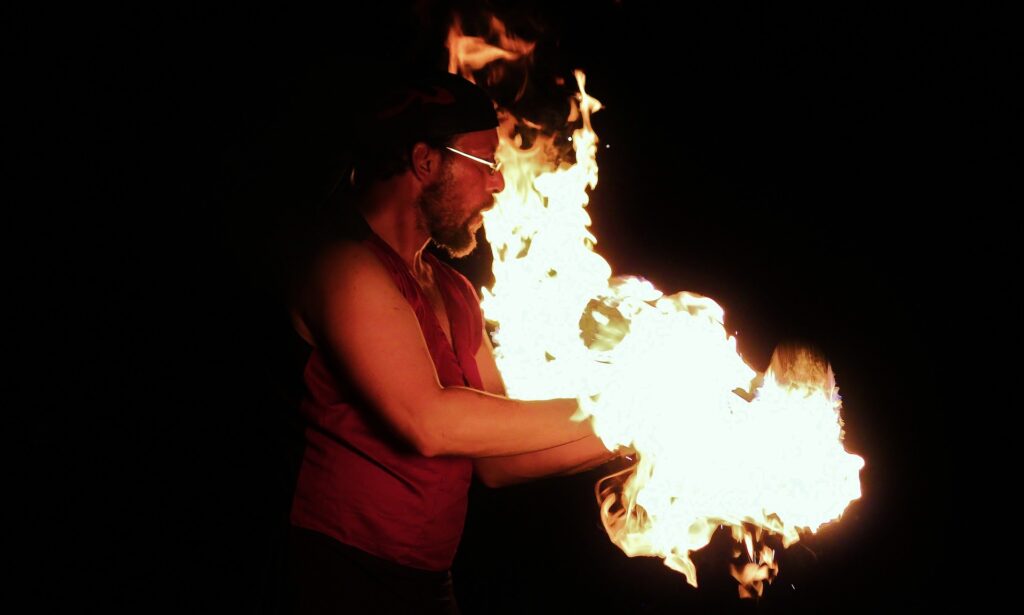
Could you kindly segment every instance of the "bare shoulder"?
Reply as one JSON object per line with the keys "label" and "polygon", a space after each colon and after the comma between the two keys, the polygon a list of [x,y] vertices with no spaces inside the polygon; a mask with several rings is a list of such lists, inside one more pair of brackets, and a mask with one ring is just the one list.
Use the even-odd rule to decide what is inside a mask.
{"label": "bare shoulder", "polygon": [[313,261],[311,271],[313,284],[322,287],[336,281],[354,277],[386,273],[383,265],[373,252],[371,248],[363,242],[353,241],[340,241],[324,248]]}
{"label": "bare shoulder", "polygon": [[333,312],[349,303],[382,293],[387,294],[392,282],[385,268],[369,246],[357,241],[341,241],[326,247],[311,261],[305,285],[295,296],[291,309],[293,323],[300,334],[312,344],[315,336],[309,331],[322,329],[329,312]]}

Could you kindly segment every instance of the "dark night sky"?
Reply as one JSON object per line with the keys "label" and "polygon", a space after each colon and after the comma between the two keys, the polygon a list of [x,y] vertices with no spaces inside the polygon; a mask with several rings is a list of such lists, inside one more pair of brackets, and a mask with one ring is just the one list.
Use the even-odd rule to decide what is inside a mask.
{"label": "dark night sky", "polygon": [[[665,3],[600,0],[588,13],[574,13],[587,3],[493,3],[515,31],[538,36],[536,87],[577,67],[588,72],[588,90],[607,105],[593,120],[600,137],[600,182],[590,205],[599,250],[619,273],[643,274],[665,291],[692,290],[718,300],[748,362],[763,370],[776,343],[807,339],[832,361],[844,399],[848,449],[865,457],[864,496],[839,524],[779,554],[782,574],[760,602],[739,602],[726,571],[728,545],[718,540],[703,555],[702,588],[694,590],[657,560],[625,558],[600,531],[592,489],[599,472],[491,492],[477,491],[455,577],[466,613],[593,609],[626,612],[874,612],[917,607],[950,597],[937,555],[942,541],[930,529],[945,524],[951,498],[934,489],[946,472],[945,414],[936,394],[943,346],[932,301],[941,290],[945,248],[919,224],[933,119],[923,103],[932,75],[922,41],[938,34],[928,17],[906,8],[786,4],[670,9]],[[126,267],[137,282],[113,319],[126,336],[115,370],[98,384],[130,412],[104,460],[121,479],[111,492],[123,519],[113,551],[119,590],[132,605],[151,600],[174,611],[258,611],[271,603],[294,448],[288,412],[296,348],[254,248],[280,214],[268,200],[235,197],[272,175],[301,208],[331,183],[332,144],[345,139],[345,109],[359,94],[350,87],[359,77],[438,57],[445,3],[419,3],[419,12],[376,1],[369,18],[342,7],[319,13],[170,8],[131,16],[135,27],[91,40],[92,55],[67,61],[84,69],[97,104],[96,134],[122,153],[105,177],[138,179],[129,187],[107,182],[102,188],[127,204],[113,216],[129,245],[125,251],[96,237],[102,259]],[[479,285],[486,282],[489,256],[483,251],[457,265]],[[94,289],[122,286],[94,271],[88,282]],[[541,90],[533,102],[540,108],[553,96]]]}

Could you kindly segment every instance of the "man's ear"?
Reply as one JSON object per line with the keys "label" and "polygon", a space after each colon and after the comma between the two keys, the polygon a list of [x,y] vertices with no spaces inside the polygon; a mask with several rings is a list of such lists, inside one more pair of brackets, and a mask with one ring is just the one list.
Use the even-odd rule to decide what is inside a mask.
{"label": "man's ear", "polygon": [[439,151],[422,142],[418,142],[413,147],[411,153],[411,164],[413,175],[423,183],[429,183],[433,182],[439,172],[441,161],[441,155]]}

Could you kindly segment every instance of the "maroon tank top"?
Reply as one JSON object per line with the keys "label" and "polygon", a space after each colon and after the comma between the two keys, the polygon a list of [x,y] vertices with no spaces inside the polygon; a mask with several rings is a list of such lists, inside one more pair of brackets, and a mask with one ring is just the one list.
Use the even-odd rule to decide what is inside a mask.
{"label": "maroon tank top", "polygon": [[[354,386],[328,369],[322,355],[314,349],[304,371],[306,394],[300,408],[306,420],[306,446],[291,510],[291,524],[320,532],[386,560],[425,570],[444,570],[450,567],[463,530],[472,466],[471,459],[458,457],[423,457],[391,431],[376,410],[358,398]],[[423,259],[430,264],[450,322],[451,346],[438,322],[429,301],[403,261],[384,241],[372,233],[366,244],[375,252],[416,314],[441,384],[484,389],[474,357],[482,341],[482,320],[478,299],[468,279],[427,253]]]}

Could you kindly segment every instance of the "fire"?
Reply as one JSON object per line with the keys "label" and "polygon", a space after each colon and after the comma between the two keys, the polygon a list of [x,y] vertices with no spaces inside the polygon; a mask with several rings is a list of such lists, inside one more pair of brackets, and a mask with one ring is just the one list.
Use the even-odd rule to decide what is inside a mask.
{"label": "fire", "polygon": [[[523,399],[578,398],[577,421],[592,417],[595,431],[609,449],[627,445],[638,452],[638,463],[627,471],[598,483],[601,518],[611,540],[630,556],[658,556],[696,587],[697,576],[691,553],[707,545],[719,526],[729,526],[737,543],[744,545],[750,563],[732,569],[743,596],[758,595],[778,571],[774,551],[760,544],[764,531],[780,535],[785,547],[800,539],[798,531],[813,531],[840,516],[851,501],[860,497],[859,472],[865,461],[843,450],[841,401],[831,368],[805,350],[777,356],[768,372],[760,374],[745,363],[723,325],[725,311],[712,299],[683,291],[668,296],[640,277],[614,277],[610,265],[593,249],[598,240],[589,232],[588,191],[597,187],[597,138],[589,119],[602,105],[586,92],[584,74],[576,72],[579,93],[572,109],[583,121],[571,137],[576,163],[555,160],[553,136],[538,138],[527,148],[514,122],[506,116],[498,156],[503,161],[506,186],[494,209],[484,214],[485,230],[493,252],[494,285],[482,290],[484,315],[494,326],[495,358],[511,396]],[[473,44],[473,56],[459,55],[459,34],[449,38],[454,67],[471,79],[472,71],[502,56]]]}
{"label": "fire", "polygon": [[[458,73],[464,67],[476,69],[489,65],[500,67],[505,65],[497,60],[508,62],[531,56],[535,44],[507,34],[504,24],[495,17],[491,17],[489,25],[490,33],[488,38],[496,40],[496,45],[489,44],[483,37],[465,36],[462,30],[461,19],[456,15],[450,28],[446,43],[449,50],[449,72]],[[500,80],[501,74],[493,76],[495,80]]]}

